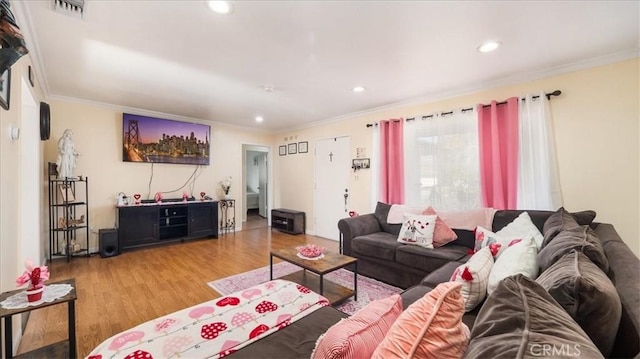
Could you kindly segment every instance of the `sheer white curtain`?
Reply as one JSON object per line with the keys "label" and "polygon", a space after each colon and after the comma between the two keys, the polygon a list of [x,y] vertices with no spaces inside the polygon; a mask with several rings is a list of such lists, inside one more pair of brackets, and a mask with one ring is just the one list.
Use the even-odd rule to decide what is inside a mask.
{"label": "sheer white curtain", "polygon": [[538,99],[533,99],[531,95],[527,95],[519,108],[519,137],[518,182],[518,209],[557,210],[562,204],[562,196],[559,179],[554,132],[548,99],[544,93],[540,93]]}
{"label": "sheer white curtain", "polygon": [[433,206],[436,210],[469,209],[480,207],[479,156],[478,139],[478,123],[476,109],[466,111],[455,110],[452,114],[442,115],[435,115],[431,118],[422,119],[418,116],[414,121],[410,121],[405,124],[404,140],[405,168],[405,201],[408,206]]}

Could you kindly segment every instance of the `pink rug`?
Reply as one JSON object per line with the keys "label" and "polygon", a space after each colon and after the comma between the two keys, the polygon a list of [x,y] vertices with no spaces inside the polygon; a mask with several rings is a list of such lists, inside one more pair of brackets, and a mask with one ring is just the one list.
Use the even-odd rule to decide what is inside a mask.
{"label": "pink rug", "polygon": [[[351,315],[373,300],[384,298],[394,294],[402,292],[402,289],[387,284],[358,274],[358,300],[354,302],[353,297],[341,303],[336,308],[347,314]],[[269,265],[261,268],[213,281],[207,284],[222,295],[227,295],[253,286],[269,280]],[[340,269],[324,276],[325,279],[349,288],[353,288],[353,273],[345,269]],[[274,278],[278,278],[297,271],[301,270],[301,268],[287,262],[274,263]]]}

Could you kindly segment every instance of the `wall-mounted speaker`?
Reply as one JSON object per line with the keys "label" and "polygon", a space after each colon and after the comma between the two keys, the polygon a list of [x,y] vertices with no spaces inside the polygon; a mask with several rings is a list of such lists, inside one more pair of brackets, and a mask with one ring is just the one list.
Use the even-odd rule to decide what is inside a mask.
{"label": "wall-mounted speaker", "polygon": [[40,137],[42,141],[50,139],[50,106],[44,102],[40,102]]}
{"label": "wall-mounted speaker", "polygon": [[104,258],[116,256],[119,254],[118,243],[118,235],[116,229],[99,229],[99,237],[100,257]]}

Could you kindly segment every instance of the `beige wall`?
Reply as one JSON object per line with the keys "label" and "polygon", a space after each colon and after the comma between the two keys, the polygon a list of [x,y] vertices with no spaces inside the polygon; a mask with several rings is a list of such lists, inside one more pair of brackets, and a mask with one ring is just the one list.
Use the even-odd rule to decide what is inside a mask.
{"label": "beige wall", "polygon": [[[427,114],[470,106],[495,99],[502,100],[511,96],[559,89],[563,92],[561,96],[552,98],[551,105],[555,128],[561,180],[565,207],[569,210],[593,209],[597,211],[597,221],[613,223],[624,240],[636,254],[640,254],[639,163],[639,100],[639,59],[583,70],[534,81],[491,89],[453,98],[409,105],[379,111],[301,130],[281,133],[276,136],[274,145],[286,144],[284,138],[293,136],[295,141],[309,141],[309,155],[302,155],[278,157],[278,193],[280,205],[307,211],[307,228],[313,233],[313,151],[315,140],[344,135],[351,136],[352,154],[354,158],[358,147],[363,147],[371,154],[371,130],[364,125],[385,119]],[[362,213],[370,212],[371,204],[369,195],[371,170],[363,170],[351,174],[352,209]]]}
{"label": "beige wall", "polygon": [[[113,228],[115,224],[115,211],[116,196],[120,191],[130,196],[139,192],[146,199],[148,192],[151,199],[157,191],[169,191],[179,188],[185,184],[195,169],[193,165],[153,164],[153,180],[149,191],[148,187],[152,172],[152,165],[148,163],[131,163],[122,161],[122,117],[123,109],[105,106],[56,100],[50,101],[52,122],[51,140],[46,143],[44,157],[44,161],[55,162],[57,155],[57,141],[66,129],[72,129],[76,149],[80,153],[74,175],[83,175],[89,178],[90,225],[94,230],[90,237],[90,248],[97,250],[97,230],[101,228]],[[199,193],[203,191],[214,198],[220,198],[221,192],[218,182],[226,176],[233,176],[231,191],[232,198],[239,199],[242,193],[242,144],[249,144],[270,146],[271,135],[214,123],[211,126],[211,166],[201,166],[194,188],[193,195],[199,198]],[[165,196],[170,198],[181,197],[184,189],[190,191],[189,186],[182,190]],[[172,119],[180,119],[167,115],[134,113]],[[243,210],[241,201],[237,201],[237,213],[238,219]],[[192,122],[204,122],[195,120],[188,120]]]}
{"label": "beige wall", "polygon": [[[22,163],[30,158],[28,154],[24,154],[22,150],[22,140],[11,141],[9,133],[10,127],[24,128],[22,105],[23,79],[28,79],[28,68],[31,64],[29,56],[24,56],[11,67],[10,106],[9,112],[0,108],[0,276],[0,292],[11,290],[15,289],[15,279],[24,269],[24,262],[25,242],[34,243],[40,243],[40,248],[44,248],[48,238],[46,230],[43,226],[43,222],[34,221],[33,225],[40,227],[35,231],[31,232],[39,233],[39,238],[24,238],[21,228],[23,218],[21,211],[26,207],[43,216],[41,203],[46,203],[46,193],[43,185],[36,195],[39,203],[23,203],[21,196],[23,178],[22,173]],[[14,318],[13,324],[14,342],[14,348],[17,348],[21,333],[20,328],[20,320]],[[37,99],[42,98],[35,78],[36,87],[28,87],[25,91],[32,94]],[[44,257],[44,253],[40,253],[41,258],[29,258],[36,262],[40,262]],[[42,146],[40,142],[39,147],[35,152],[42,153]],[[39,181],[43,184],[42,172]],[[21,138],[26,137],[27,133],[22,133]]]}

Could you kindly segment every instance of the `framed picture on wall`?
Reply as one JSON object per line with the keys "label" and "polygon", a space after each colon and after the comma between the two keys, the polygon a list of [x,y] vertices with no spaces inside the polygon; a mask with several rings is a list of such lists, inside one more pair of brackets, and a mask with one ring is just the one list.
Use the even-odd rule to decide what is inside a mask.
{"label": "framed picture on wall", "polygon": [[10,89],[11,69],[9,68],[4,72],[0,78],[0,106],[6,110],[9,110],[10,100]]}
{"label": "framed picture on wall", "polygon": [[297,143],[292,143],[288,144],[288,154],[296,154],[297,152]]}
{"label": "framed picture on wall", "polygon": [[279,145],[279,155],[281,156],[285,156],[287,153],[287,147],[285,145],[281,145],[280,147]]}
{"label": "framed picture on wall", "polygon": [[306,141],[302,142],[299,142],[298,145],[298,149],[299,153],[307,153],[308,151],[308,142]]}

